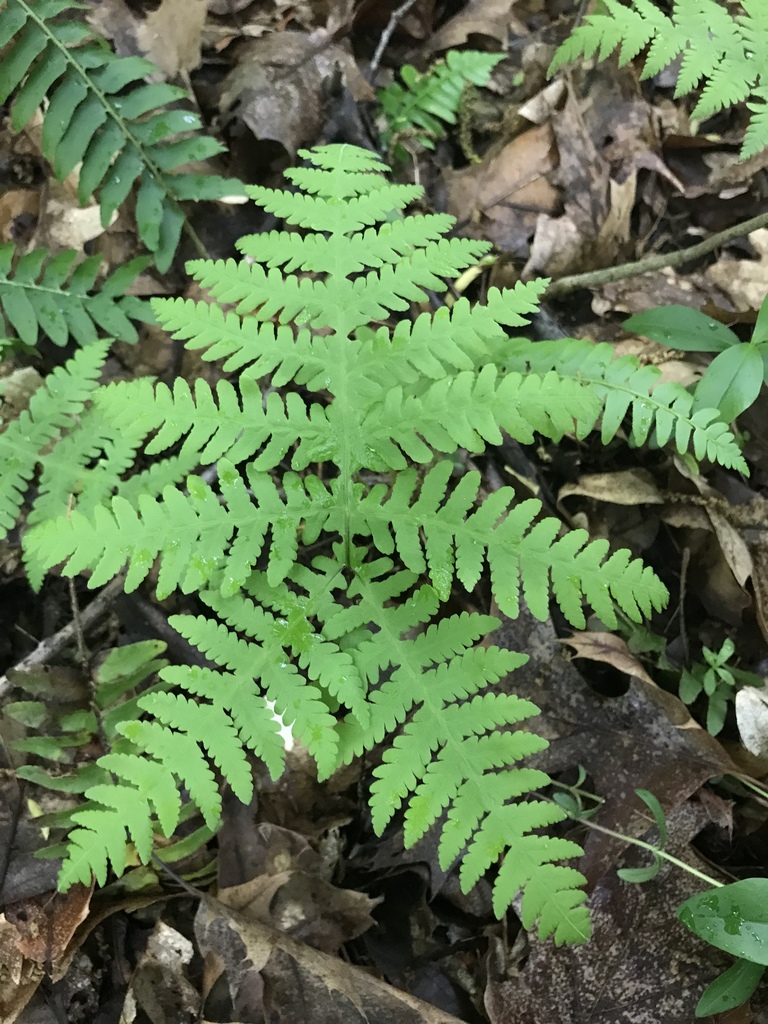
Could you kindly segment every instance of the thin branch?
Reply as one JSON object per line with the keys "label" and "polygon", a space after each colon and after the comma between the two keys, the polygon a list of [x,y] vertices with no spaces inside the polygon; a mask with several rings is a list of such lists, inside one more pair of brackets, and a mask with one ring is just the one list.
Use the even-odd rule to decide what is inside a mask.
{"label": "thin branch", "polygon": [[[35,649],[15,666],[16,670],[23,671],[45,664],[62,651],[77,635],[77,625],[73,620],[56,633],[42,640]],[[106,611],[111,603],[123,589],[124,579],[122,574],[106,585],[80,615],[79,627],[84,634]],[[4,696],[12,685],[5,674],[0,679],[0,699]]]}
{"label": "thin branch", "polygon": [[552,282],[542,297],[549,300],[563,296],[579,289],[596,288],[606,284],[650,273],[666,268],[676,268],[708,254],[720,246],[736,238],[745,236],[758,229],[768,227],[768,213],[764,213],[715,234],[703,241],[685,249],[674,252],[652,255],[637,261],[594,271],[564,277]]}
{"label": "thin branch", "polygon": [[415,5],[416,0],[406,0],[401,6],[392,12],[389,21],[380,38],[378,45],[371,62],[368,75],[370,81],[372,81],[379,66],[385,50],[398,24]]}

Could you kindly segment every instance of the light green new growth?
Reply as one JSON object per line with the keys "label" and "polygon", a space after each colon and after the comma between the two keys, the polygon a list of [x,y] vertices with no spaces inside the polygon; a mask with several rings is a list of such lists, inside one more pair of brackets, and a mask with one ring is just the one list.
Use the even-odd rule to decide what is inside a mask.
{"label": "light green new growth", "polygon": [[106,228],[138,182],[135,216],[141,240],[154,255],[155,262],[161,273],[169,268],[186,218],[179,203],[185,200],[215,199],[234,194],[242,195],[242,184],[216,176],[177,171],[180,166],[209,158],[222,150],[221,144],[200,132],[201,122],[196,112],[171,106],[187,96],[183,89],[164,83],[144,83],[158,68],[140,57],[118,58],[73,12],[88,7],[73,0],[2,0],[0,7],[0,49],[5,48],[0,66],[0,103],[5,103],[14,92],[10,127],[19,133],[48,98],[43,118],[41,149],[60,182],[78,168],[78,199],[84,205],[94,193],[99,195],[102,225]]}
{"label": "light green new growth", "polygon": [[399,136],[415,132],[420,144],[434,149],[434,140],[445,137],[444,124],[456,124],[463,89],[470,83],[479,87],[486,85],[494,68],[504,57],[503,53],[490,54],[481,51],[463,50],[449,50],[442,61],[437,62],[428,71],[421,73],[411,65],[402,66],[400,73],[404,86],[396,81],[379,91],[378,97],[387,122],[386,130],[382,134],[382,144],[387,146]]}
{"label": "light green new growth", "polygon": [[[221,805],[215,767],[241,799],[250,799],[252,754],[278,776],[284,760],[271,705],[315,759],[322,779],[356,756],[386,744],[370,795],[378,833],[402,810],[407,844],[437,826],[441,864],[461,858],[461,884],[467,890],[498,861],[493,904],[501,914],[522,887],[524,923],[559,941],[583,941],[590,929],[580,874],[561,862],[579,854],[576,844],[539,831],[565,817],[556,804],[529,798],[547,777],[518,763],[546,744],[520,725],[536,713],[535,706],[495,687],[526,657],[494,646],[475,646],[498,622],[483,614],[449,614],[443,606],[456,585],[472,591],[485,572],[501,612],[514,617],[521,598],[543,620],[554,599],[570,622],[583,627],[585,603],[609,624],[617,606],[634,622],[665,604],[666,588],[640,561],[542,515],[538,500],[516,504],[510,487],[482,497],[477,472],[457,473],[452,456],[461,449],[479,453],[507,432],[523,443],[601,427],[607,441],[628,415],[635,442],[654,436],[728,465],[744,466],[734,439],[712,411],[692,414],[688,394],[630,360],[610,361],[606,349],[576,342],[537,344],[509,337],[508,329],[524,326],[546,281],[489,291],[486,304],[456,303],[411,315],[490,248],[481,241],[444,237],[454,223],[446,215],[400,216],[421,189],[389,183],[376,155],[350,146],[326,146],[301,154],[311,165],[286,172],[297,192],[251,187],[252,198],[292,228],[240,239],[239,248],[251,261],[194,261],[188,269],[214,301],[163,299],[152,304],[160,323],[230,374],[215,386],[177,380],[172,389],[146,379],[99,388],[77,426],[52,450],[65,471],[51,474],[47,460],[24,546],[35,571],[64,562],[65,575],[88,571],[92,588],[127,568],[126,589],[135,589],[156,566],[157,594],[197,593],[208,613],[173,616],[172,625],[219,668],[165,667],[160,678],[173,689],[138,698],[143,717],[115,726],[129,748],[114,749],[97,763],[115,779],[88,790],[61,884],[125,869],[124,843],[110,823],[124,821],[140,858],[146,860],[153,832],[173,834],[180,810],[171,789],[183,787],[213,829]],[[20,478],[7,519],[14,516],[27,475]],[[130,477],[130,463],[141,451],[146,469]],[[67,485],[72,509],[61,515]]]}
{"label": "light green new growth", "polygon": [[[14,333],[25,345],[36,346],[41,329],[56,345],[65,346],[71,337],[83,346],[97,339],[100,330],[116,340],[132,343],[139,338],[130,318],[152,322],[153,318],[147,302],[124,293],[150,261],[148,257],[140,257],[130,261],[116,271],[94,291],[102,257],[92,255],[77,263],[78,253],[70,249],[50,258],[45,249],[38,249],[20,257],[13,268],[14,245],[0,245],[0,320],[4,322],[6,338]],[[8,343],[0,340],[0,349]]]}
{"label": "light green new growth", "polygon": [[550,68],[550,73],[582,56],[589,58],[597,55],[602,61],[618,48],[620,66],[629,63],[648,47],[641,78],[651,78],[679,58],[680,63],[675,96],[703,87],[692,117],[703,120],[725,107],[745,102],[753,115],[741,151],[742,159],[754,155],[768,144],[768,5],[762,0],[742,0],[743,14],[730,14],[720,0],[675,0],[671,17],[665,14],[650,0],[629,0],[629,5],[616,0],[602,0],[606,13],[588,15],[559,48]]}

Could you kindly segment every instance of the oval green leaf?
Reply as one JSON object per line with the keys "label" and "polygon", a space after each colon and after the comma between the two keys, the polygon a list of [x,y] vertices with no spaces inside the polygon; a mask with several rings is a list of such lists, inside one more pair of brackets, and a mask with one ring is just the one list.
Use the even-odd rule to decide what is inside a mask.
{"label": "oval green leaf", "polygon": [[623,325],[625,329],[645,336],[668,347],[688,351],[711,352],[721,352],[740,343],[738,336],[726,326],[708,317],[698,310],[680,305],[672,305],[649,310],[628,319]]}
{"label": "oval green leaf", "polygon": [[753,994],[765,971],[764,965],[740,959],[707,987],[697,1005],[695,1013],[698,1018],[726,1012],[743,1004]]}
{"label": "oval green leaf", "polygon": [[759,349],[748,344],[740,344],[718,354],[708,368],[695,389],[693,411],[708,408],[718,409],[724,421],[729,423],[753,404],[759,393],[763,380],[763,362]]}
{"label": "oval green leaf", "polygon": [[711,944],[737,957],[759,964],[768,965],[768,878],[749,878],[695,895],[683,903],[678,912],[678,918],[692,931]]}

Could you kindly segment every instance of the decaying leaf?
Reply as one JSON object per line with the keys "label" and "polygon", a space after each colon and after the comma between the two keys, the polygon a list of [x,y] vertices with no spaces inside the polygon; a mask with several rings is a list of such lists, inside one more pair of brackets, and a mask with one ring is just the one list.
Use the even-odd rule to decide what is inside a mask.
{"label": "decaying leaf", "polygon": [[625,640],[615,634],[604,632],[576,632],[562,642],[573,648],[576,657],[605,663],[626,674],[638,678],[650,686],[655,686],[654,682],[642,665],[630,651]]}
{"label": "decaying leaf", "polygon": [[195,926],[200,951],[207,961],[208,992],[223,974],[229,990],[233,1020],[332,1021],[337,1024],[460,1024],[459,1019],[388,985],[366,971],[307,946],[261,923],[247,920],[214,900],[206,899],[200,903]]}
{"label": "decaying leaf", "polygon": [[[449,194],[449,211],[463,223],[463,232],[491,239],[501,248],[517,257],[527,257],[530,237],[533,233],[538,212],[553,213],[559,201],[559,192],[547,180],[547,172],[556,167],[556,152],[553,146],[553,135],[549,124],[530,129],[510,142],[493,158],[450,175],[448,180]],[[477,223],[466,224],[468,217]]]}
{"label": "decaying leaf", "polygon": [[222,84],[219,102],[221,112],[227,120],[240,119],[257,139],[279,142],[293,158],[301,146],[314,143],[321,133],[325,116],[325,106],[337,90],[336,77],[339,76],[355,100],[373,100],[374,94],[347,50],[333,42],[323,29],[310,34],[295,32],[274,33],[242,44],[238,63]]}
{"label": "decaying leaf", "polygon": [[172,77],[181,72],[189,72],[199,65],[201,58],[201,37],[208,10],[207,0],[164,0],[145,9],[128,5],[121,0],[103,0],[91,8],[91,20],[100,33],[113,41],[117,53],[121,56],[139,56],[147,58],[164,72],[166,76]]}
{"label": "decaying leaf", "polygon": [[744,687],[737,692],[735,699],[736,717],[741,741],[746,749],[755,756],[765,758],[768,754],[768,688]]}

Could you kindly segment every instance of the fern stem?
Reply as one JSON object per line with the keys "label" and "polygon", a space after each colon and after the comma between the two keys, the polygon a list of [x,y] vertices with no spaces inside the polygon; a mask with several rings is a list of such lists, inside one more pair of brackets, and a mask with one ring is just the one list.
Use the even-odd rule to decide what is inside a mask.
{"label": "fern stem", "polygon": [[560,297],[582,288],[596,288],[602,285],[643,275],[667,268],[677,268],[708,254],[718,247],[734,239],[749,235],[751,232],[768,226],[768,213],[764,213],[715,234],[691,247],[673,252],[648,256],[640,260],[598,270],[563,277],[551,283],[544,293],[544,298],[549,300]]}
{"label": "fern stem", "polygon": [[715,879],[662,849],[644,841],[613,830],[591,821],[576,817],[572,820],[582,821],[588,828],[596,830],[611,837],[630,844],[647,851],[655,856],[665,860],[716,889],[725,884]]}

